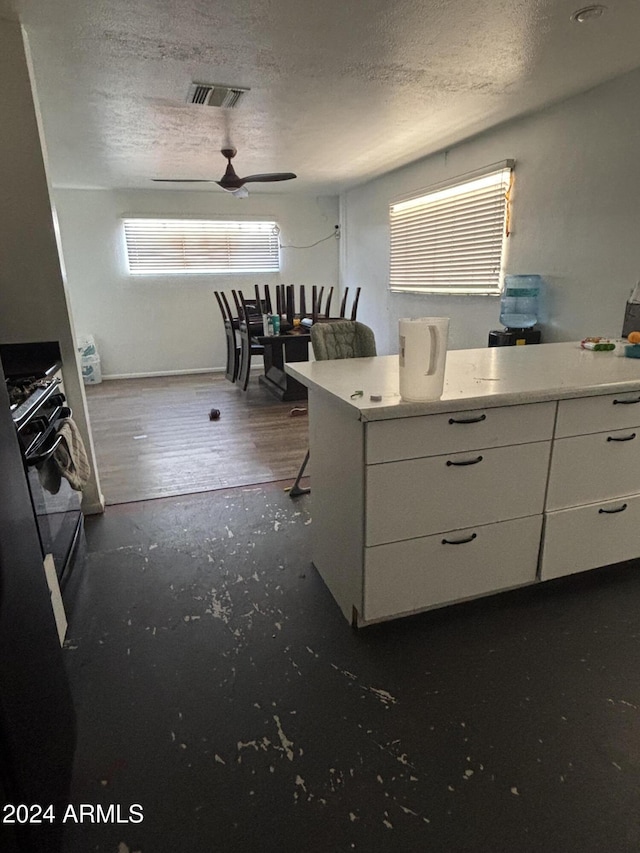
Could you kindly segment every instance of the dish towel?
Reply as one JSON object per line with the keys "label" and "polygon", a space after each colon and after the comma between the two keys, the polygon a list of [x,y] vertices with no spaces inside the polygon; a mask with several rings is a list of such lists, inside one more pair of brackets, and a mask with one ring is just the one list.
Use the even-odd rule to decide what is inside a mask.
{"label": "dish towel", "polygon": [[70,418],[65,418],[59,422],[58,434],[62,439],[55,452],[53,457],[61,473],[68,481],[73,489],[80,491],[88,482],[91,470],[81,435],[75,421]]}

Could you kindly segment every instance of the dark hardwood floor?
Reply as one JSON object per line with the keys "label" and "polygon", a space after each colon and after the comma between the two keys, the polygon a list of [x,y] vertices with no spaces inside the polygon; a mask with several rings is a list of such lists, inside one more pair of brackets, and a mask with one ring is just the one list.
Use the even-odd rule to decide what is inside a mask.
{"label": "dark hardwood floor", "polygon": [[[107,505],[225,488],[294,479],[307,448],[308,433],[307,416],[291,416],[292,407],[306,408],[306,403],[280,403],[258,384],[257,375],[252,376],[247,393],[225,380],[223,374],[193,374],[193,375],[106,381],[100,384],[86,386],[87,397],[101,485]],[[212,408],[220,409],[220,419],[211,421],[208,414]]]}

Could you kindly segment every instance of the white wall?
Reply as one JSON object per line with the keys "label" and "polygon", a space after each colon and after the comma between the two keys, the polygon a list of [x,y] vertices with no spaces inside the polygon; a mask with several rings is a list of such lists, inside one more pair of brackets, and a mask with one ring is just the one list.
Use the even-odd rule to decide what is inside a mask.
{"label": "white wall", "polygon": [[2,104],[0,126],[0,343],[58,341],[61,349],[66,394],[88,451],[93,473],[90,481],[83,492],[83,510],[88,513],[102,511],[104,504],[97,475],[84,391],[77,361],[72,318],[69,312],[62,261],[58,249],[55,225],[35,103],[32,93],[28,59],[20,26],[0,19],[0,100]]}
{"label": "white wall", "polygon": [[635,72],[537,114],[497,128],[446,152],[416,163],[348,192],[341,200],[343,235],[342,285],[363,285],[359,319],[375,328],[380,354],[397,352],[397,319],[404,316],[451,316],[450,348],[485,347],[489,329],[499,328],[499,297],[485,297],[390,294],[388,290],[389,253],[388,204],[394,197],[508,158],[516,158],[512,230],[507,242],[506,273],[540,273],[548,282],[547,321],[542,324],[544,341],[578,340],[590,334],[620,336],[626,300],[640,275],[640,71]]}
{"label": "white wall", "polygon": [[281,228],[280,243],[306,246],[333,233],[338,220],[338,197],[316,197],[304,195],[255,193],[239,201],[216,187],[206,192],[152,190],[148,191],[55,190],[69,288],[78,333],[94,333],[104,376],[129,376],[224,368],[226,357],[224,329],[213,291],[237,289],[252,293],[255,283],[338,285],[338,241],[332,238],[310,249],[281,249],[282,270],[278,275],[130,276],[127,270],[121,216],[129,214],[152,214],[211,216],[247,215],[276,220]]}

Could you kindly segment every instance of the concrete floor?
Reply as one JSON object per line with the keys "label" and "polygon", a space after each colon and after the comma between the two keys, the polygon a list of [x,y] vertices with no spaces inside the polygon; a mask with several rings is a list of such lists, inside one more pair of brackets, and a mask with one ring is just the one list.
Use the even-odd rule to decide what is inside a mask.
{"label": "concrete floor", "polygon": [[[638,851],[640,841],[640,575],[636,563],[359,630],[352,631],[310,563],[311,495],[292,501],[279,483],[110,507],[104,516],[87,519],[88,558],[70,622],[66,656],[78,713],[79,740],[71,803],[119,805],[121,822],[67,824],[65,853],[327,853],[331,851],[471,851],[479,853],[592,853]],[[144,821],[127,822],[132,804],[142,805]]]}

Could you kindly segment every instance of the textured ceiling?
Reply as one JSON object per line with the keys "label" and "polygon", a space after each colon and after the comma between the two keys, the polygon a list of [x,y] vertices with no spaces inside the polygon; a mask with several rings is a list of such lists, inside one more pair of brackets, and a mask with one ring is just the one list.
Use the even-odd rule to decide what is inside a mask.
{"label": "textured ceiling", "polygon": [[[608,10],[599,20],[578,24],[569,20],[581,0],[393,0],[236,0],[230,3],[211,0],[0,0],[0,17],[19,17],[28,33],[54,186],[159,188],[151,178],[220,178],[226,164],[218,151],[227,141],[239,148],[235,164],[239,174],[294,170],[299,180],[275,185],[252,185],[252,191],[335,193],[448,146],[501,122],[589,88],[639,66],[640,0],[606,0]],[[193,80],[251,87],[235,110],[190,106],[184,101]],[[220,193],[216,184],[197,185]]]}

